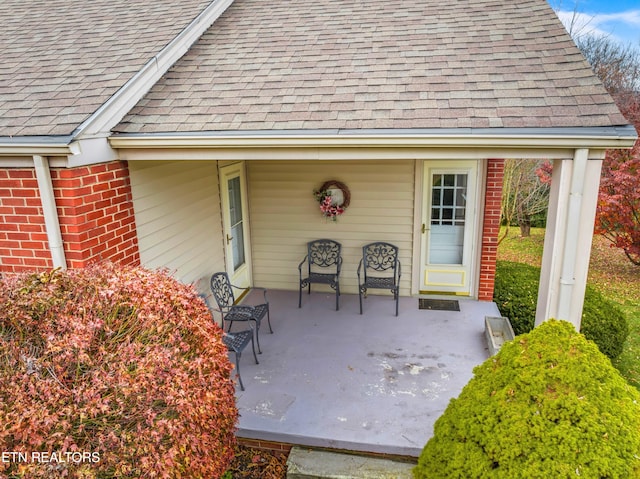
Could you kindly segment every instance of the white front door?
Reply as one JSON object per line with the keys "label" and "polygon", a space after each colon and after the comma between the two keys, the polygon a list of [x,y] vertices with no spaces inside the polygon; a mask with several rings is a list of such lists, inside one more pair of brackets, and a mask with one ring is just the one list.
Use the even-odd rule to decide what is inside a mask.
{"label": "white front door", "polygon": [[476,210],[477,161],[458,161],[454,162],[425,162],[424,195],[423,203],[421,263],[421,276],[420,293],[441,293],[465,295],[471,295],[471,276],[473,264],[476,217]]}
{"label": "white front door", "polygon": [[246,198],[246,186],[244,170],[244,163],[238,163],[220,168],[220,183],[225,250],[226,270],[233,284],[242,287],[249,287],[251,283],[251,276],[248,219],[248,210]]}

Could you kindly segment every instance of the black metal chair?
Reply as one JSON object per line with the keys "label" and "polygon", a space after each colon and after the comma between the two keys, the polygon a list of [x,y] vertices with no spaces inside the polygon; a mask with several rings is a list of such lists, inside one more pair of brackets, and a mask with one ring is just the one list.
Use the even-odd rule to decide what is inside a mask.
{"label": "black metal chair", "polygon": [[359,288],[360,314],[363,314],[362,301],[363,294],[366,297],[368,289],[387,289],[391,291],[396,302],[395,311],[395,315],[398,316],[399,300],[399,285],[401,274],[401,265],[399,259],[399,248],[392,244],[384,242],[375,242],[363,246],[363,256],[359,263],[357,272]]}
{"label": "black metal chair", "polygon": [[236,371],[241,389],[243,392],[245,389],[241,377],[239,363],[242,353],[250,341],[251,341],[254,358],[256,364],[259,364],[255,350],[253,334],[253,328],[233,333],[223,333],[223,342],[227,347],[228,350],[235,353],[235,361]]}
{"label": "black metal chair", "polygon": [[[252,346],[253,353],[256,364],[259,364],[255,350],[255,346],[253,328],[249,322],[249,329],[236,332],[232,334],[224,333],[222,339],[223,343],[229,352],[234,352],[235,356],[235,367],[241,389],[243,391],[245,390],[240,373],[239,363],[242,353],[250,341]],[[209,304],[207,297],[203,294],[199,295],[207,307],[210,311],[212,316],[212,320],[215,320],[212,309]]]}
{"label": "black metal chair", "polygon": [[[302,289],[308,286],[308,292],[310,295],[312,283],[327,284],[335,290],[336,300],[336,311],[339,310],[339,299],[340,293],[339,278],[342,262],[340,243],[329,239],[320,239],[307,243],[307,254],[298,266],[300,282],[299,289],[299,308],[301,307]],[[306,277],[303,278],[303,265],[307,261]]]}
{"label": "black metal chair", "polygon": [[269,304],[267,298],[267,291],[263,288],[252,288],[262,290],[264,295],[264,303],[256,305],[236,305],[233,289],[247,290],[251,288],[244,288],[231,285],[227,272],[219,272],[212,275],[210,283],[212,293],[217,304],[219,312],[221,313],[224,327],[224,321],[229,323],[227,330],[229,332],[234,321],[253,321],[255,324],[255,335],[259,353],[261,354],[259,338],[259,332],[262,319],[266,316],[271,334],[273,331],[270,322]]}

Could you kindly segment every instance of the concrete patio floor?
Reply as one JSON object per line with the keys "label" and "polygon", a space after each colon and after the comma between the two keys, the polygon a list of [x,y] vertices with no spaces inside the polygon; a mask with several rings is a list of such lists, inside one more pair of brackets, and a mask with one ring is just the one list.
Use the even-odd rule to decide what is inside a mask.
{"label": "concrete patio floor", "polygon": [[[457,396],[472,376],[472,369],[489,357],[484,334],[484,316],[500,316],[494,303],[460,299],[460,312],[419,310],[417,298],[401,297],[399,318],[394,316],[394,303],[390,296],[370,296],[365,300],[364,314],[360,316],[357,295],[341,295],[340,311],[335,312],[335,295],[322,293],[304,294],[302,308],[297,307],[297,292],[270,290],[269,297],[274,335],[270,334],[264,321],[259,338],[263,354],[257,356],[260,364],[256,365],[249,348],[242,356],[240,366],[245,392],[237,388],[237,402],[240,414],[237,437],[310,446],[417,457],[432,434],[434,422],[444,411],[450,399]],[[244,302],[249,304],[260,299],[252,294]]]}

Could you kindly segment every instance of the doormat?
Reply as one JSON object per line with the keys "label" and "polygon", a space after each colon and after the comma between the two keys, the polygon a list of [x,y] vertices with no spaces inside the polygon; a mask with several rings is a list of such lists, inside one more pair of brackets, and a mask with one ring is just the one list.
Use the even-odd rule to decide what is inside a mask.
{"label": "doormat", "polygon": [[419,299],[419,309],[433,310],[452,311],[460,311],[459,302],[458,300],[452,300],[430,299]]}

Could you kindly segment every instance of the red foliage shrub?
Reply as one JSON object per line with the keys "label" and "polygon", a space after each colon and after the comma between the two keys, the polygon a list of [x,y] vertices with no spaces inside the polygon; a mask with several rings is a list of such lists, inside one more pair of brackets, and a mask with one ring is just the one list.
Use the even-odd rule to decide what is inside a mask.
{"label": "red foliage shrub", "polygon": [[0,451],[14,454],[0,461],[0,475],[4,477],[68,477],[73,478],[140,477],[150,478],[199,477],[220,477],[233,459],[237,416],[231,370],[220,328],[213,322],[207,309],[192,287],[180,284],[164,273],[102,264],[83,270],[27,275],[0,280]]}
{"label": "red foliage shrub", "polygon": [[553,167],[552,163],[546,159],[540,166],[536,171],[536,175],[537,175],[541,183],[551,185],[552,181],[552,177]]}
{"label": "red foliage shrub", "polygon": [[[633,148],[629,150],[608,150],[604,161],[599,193],[595,232],[602,235],[610,241],[614,247],[621,248],[632,263],[640,266],[640,140],[637,140]],[[617,97],[618,105],[623,113],[629,120],[634,122],[636,129],[640,130],[640,94]]]}
{"label": "red foliage shrub", "polygon": [[603,174],[600,187],[595,231],[611,241],[612,245],[623,250],[632,263],[640,266],[640,141],[638,141],[632,150],[611,150],[607,152],[607,156],[603,165]]}

